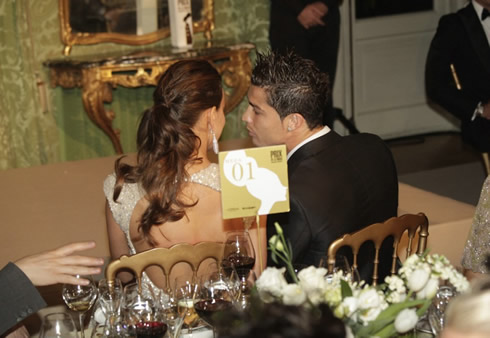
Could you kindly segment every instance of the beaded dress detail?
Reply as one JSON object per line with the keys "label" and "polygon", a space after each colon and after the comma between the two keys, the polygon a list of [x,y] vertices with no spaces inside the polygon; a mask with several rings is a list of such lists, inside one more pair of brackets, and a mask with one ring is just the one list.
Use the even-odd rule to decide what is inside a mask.
{"label": "beaded dress detail", "polygon": [[477,273],[488,273],[486,266],[487,257],[490,253],[490,176],[488,176],[485,181],[482,188],[479,201],[474,216],[473,221],[463,253],[462,262],[463,267]]}
{"label": "beaded dress detail", "polygon": [[[146,194],[143,188],[137,183],[125,183],[116,203],[113,199],[114,188],[116,179],[114,173],[107,176],[104,182],[104,192],[113,216],[116,222],[121,228],[125,235],[126,239],[131,255],[137,253],[130,238],[129,227],[132,214],[136,205]],[[189,179],[190,182],[203,185],[217,191],[221,191],[219,177],[219,166],[213,162],[207,167],[191,175]],[[149,286],[156,288],[149,278],[143,272],[142,283],[144,289]]]}

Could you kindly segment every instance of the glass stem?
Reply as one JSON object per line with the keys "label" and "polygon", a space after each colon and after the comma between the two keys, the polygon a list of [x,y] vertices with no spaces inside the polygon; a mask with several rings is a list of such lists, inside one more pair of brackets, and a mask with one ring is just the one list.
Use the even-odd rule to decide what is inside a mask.
{"label": "glass stem", "polygon": [[81,338],[85,338],[84,329],[84,313],[82,312],[79,313],[80,330],[80,336]]}

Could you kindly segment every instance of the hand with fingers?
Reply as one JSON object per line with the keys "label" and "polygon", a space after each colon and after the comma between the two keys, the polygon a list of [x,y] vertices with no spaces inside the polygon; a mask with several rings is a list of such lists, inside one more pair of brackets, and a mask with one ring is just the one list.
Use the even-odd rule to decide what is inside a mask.
{"label": "hand with fingers", "polygon": [[25,257],[15,262],[15,263],[28,277],[35,286],[42,286],[60,283],[71,284],[80,284],[85,285],[90,282],[85,279],[77,279],[75,275],[88,275],[100,273],[104,260],[100,258],[78,255],[72,255],[77,252],[91,249],[95,247],[95,242],[91,241],[87,242],[78,242],[65,245],[56,249]]}
{"label": "hand with fingers", "polygon": [[315,26],[319,25],[324,26],[325,24],[322,18],[326,15],[328,11],[328,7],[322,2],[318,1],[310,4],[303,8],[303,9],[300,13],[297,18],[300,23],[304,28],[308,29]]}
{"label": "hand with fingers", "polygon": [[483,105],[483,108],[482,117],[488,120],[490,120],[490,102],[487,102],[487,103]]}

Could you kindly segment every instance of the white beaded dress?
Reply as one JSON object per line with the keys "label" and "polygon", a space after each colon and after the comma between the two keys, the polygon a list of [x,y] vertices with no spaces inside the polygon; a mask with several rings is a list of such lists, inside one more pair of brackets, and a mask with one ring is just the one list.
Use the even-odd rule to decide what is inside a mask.
{"label": "white beaded dress", "polygon": [[473,221],[463,253],[462,262],[463,267],[477,273],[488,273],[486,266],[487,256],[490,255],[490,176],[488,176],[485,181],[482,188],[479,201],[474,216]]}
{"label": "white beaded dress", "polygon": [[[113,199],[114,188],[116,179],[114,173],[107,176],[104,182],[104,192],[114,219],[121,228],[125,235],[126,239],[131,255],[137,253],[130,238],[129,227],[132,214],[136,205],[146,194],[143,188],[137,183],[125,183],[116,203]],[[220,191],[219,168],[217,164],[212,163],[207,167],[191,175],[189,179],[190,182],[200,184],[208,187],[216,191]],[[151,281],[145,273],[143,273],[142,280],[143,291],[148,291],[148,288],[158,289]]]}

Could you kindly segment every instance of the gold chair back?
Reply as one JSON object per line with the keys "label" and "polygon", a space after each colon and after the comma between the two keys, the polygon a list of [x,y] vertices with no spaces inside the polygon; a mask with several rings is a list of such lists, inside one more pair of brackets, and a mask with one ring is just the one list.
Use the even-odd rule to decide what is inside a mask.
{"label": "gold chair back", "polygon": [[170,273],[172,269],[177,263],[184,262],[189,264],[195,277],[200,265],[206,259],[211,258],[217,261],[219,266],[221,262],[224,248],[224,244],[215,242],[201,242],[194,245],[185,243],[177,244],[169,248],[156,248],[141,252],[130,256],[124,255],[108,264],[105,271],[106,279],[110,281],[114,280],[118,271],[122,269],[128,269],[133,271],[136,276],[139,285],[141,286],[141,279],[143,271],[148,267],[153,265],[161,267],[165,276],[167,286],[170,285]]}
{"label": "gold chair back", "polygon": [[347,234],[331,243],[328,249],[328,271],[332,274],[335,263],[335,257],[337,252],[341,247],[346,246],[351,247],[353,254],[353,268],[357,268],[357,255],[362,244],[368,241],[372,241],[375,248],[375,252],[373,277],[373,285],[377,284],[378,277],[379,251],[384,240],[389,236],[393,236],[394,240],[394,248],[392,258],[391,274],[396,273],[396,261],[398,257],[398,246],[400,239],[405,231],[408,231],[408,236],[409,240],[406,251],[406,257],[410,256],[412,252],[413,241],[417,228],[420,228],[418,244],[416,253],[420,255],[425,251],[427,245],[428,229],[428,219],[422,212],[418,214],[407,214],[397,217],[393,217],[382,223],[375,223],[351,234]]}

